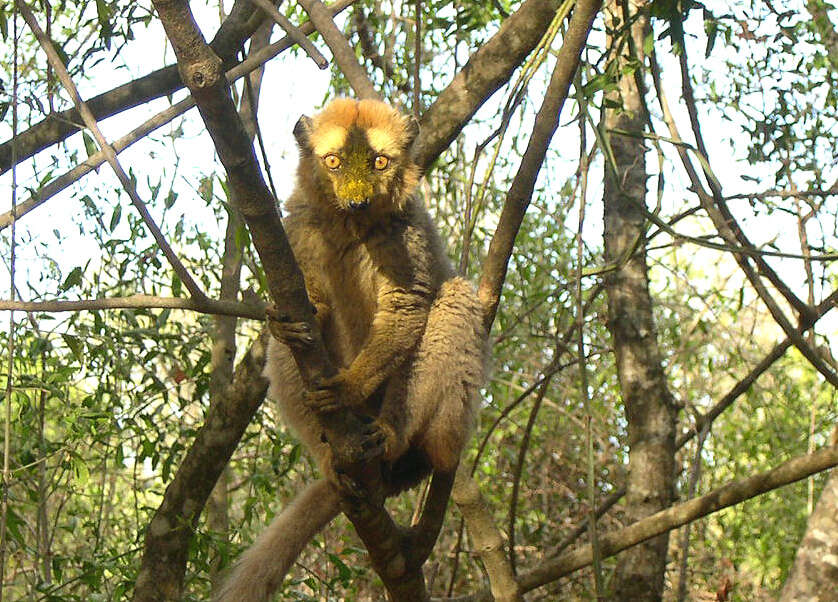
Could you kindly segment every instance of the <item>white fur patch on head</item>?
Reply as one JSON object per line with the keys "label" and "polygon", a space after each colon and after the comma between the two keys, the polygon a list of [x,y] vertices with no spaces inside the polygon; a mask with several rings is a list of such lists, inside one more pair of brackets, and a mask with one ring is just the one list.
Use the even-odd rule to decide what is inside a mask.
{"label": "white fur patch on head", "polygon": [[400,148],[389,129],[377,128],[370,128],[365,131],[367,139],[371,148],[377,153],[389,156],[393,156],[399,152]]}
{"label": "white fur patch on head", "polygon": [[321,157],[332,152],[340,150],[344,145],[347,135],[347,129],[340,126],[330,125],[326,125],[320,129],[316,129],[311,138],[311,143],[314,154]]}

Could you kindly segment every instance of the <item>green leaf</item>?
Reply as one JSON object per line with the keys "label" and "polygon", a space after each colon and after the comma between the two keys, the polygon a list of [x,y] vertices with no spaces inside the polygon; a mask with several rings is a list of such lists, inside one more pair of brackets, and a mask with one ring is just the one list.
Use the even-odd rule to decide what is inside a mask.
{"label": "green leaf", "polygon": [[110,232],[113,232],[116,227],[119,223],[121,218],[122,208],[121,204],[117,204],[114,208],[109,225]]}
{"label": "green leaf", "polygon": [[62,291],[66,291],[72,287],[81,285],[82,281],[83,272],[82,268],[77,266],[69,273],[62,284],[61,289]]}
{"label": "green leaf", "polygon": [[64,341],[67,346],[71,351],[78,361],[82,362],[83,356],[83,347],[81,342],[79,338],[75,336],[65,333],[61,335]]}
{"label": "green leaf", "polygon": [[89,479],[90,474],[86,462],[80,455],[73,453],[70,458],[70,462],[72,467],[75,478],[80,484],[85,484]]}
{"label": "green leaf", "polygon": [[93,138],[85,131],[83,131],[82,134],[84,146],[88,157],[95,155],[99,150],[99,149]]}

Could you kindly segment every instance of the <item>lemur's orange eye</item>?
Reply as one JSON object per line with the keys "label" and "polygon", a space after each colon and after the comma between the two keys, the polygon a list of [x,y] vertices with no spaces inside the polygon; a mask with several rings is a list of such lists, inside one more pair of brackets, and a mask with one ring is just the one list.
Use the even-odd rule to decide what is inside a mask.
{"label": "lemur's orange eye", "polygon": [[375,170],[383,170],[387,168],[389,164],[390,160],[387,156],[381,155],[375,156],[374,165]]}
{"label": "lemur's orange eye", "polygon": [[332,169],[337,169],[341,164],[341,160],[337,155],[333,154],[329,154],[322,158],[327,168]]}

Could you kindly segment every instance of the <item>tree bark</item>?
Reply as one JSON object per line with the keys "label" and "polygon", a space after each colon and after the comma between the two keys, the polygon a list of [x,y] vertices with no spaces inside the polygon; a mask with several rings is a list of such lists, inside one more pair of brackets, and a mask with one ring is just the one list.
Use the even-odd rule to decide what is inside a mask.
{"label": "tree bark", "polygon": [[[605,109],[603,124],[611,146],[614,164],[605,164],[604,209],[604,235],[606,262],[617,266],[604,277],[608,300],[608,328],[613,338],[619,382],[626,414],[629,446],[629,469],[626,500],[626,518],[631,524],[669,506],[673,498],[676,408],[666,382],[656,335],[648,283],[645,220],[638,206],[645,206],[646,186],[645,148],[642,137],[646,115],[640,72],[624,73],[622,68],[632,59],[642,65],[643,39],[649,25],[644,0],[609,0],[606,5],[606,29],[611,49],[619,46],[626,15],[634,19],[626,33],[630,35],[614,60],[618,61],[619,90],[608,94],[611,100],[622,103],[622,109]],[[666,562],[668,534],[663,534],[628,551],[620,557],[613,586],[613,600],[651,601],[661,600]],[[618,135],[614,130],[628,132],[633,135]]]}
{"label": "tree bark", "polygon": [[838,471],[833,469],[824,488],[819,501],[809,520],[806,532],[798,550],[795,562],[779,598],[779,602],[825,602],[838,600]]}

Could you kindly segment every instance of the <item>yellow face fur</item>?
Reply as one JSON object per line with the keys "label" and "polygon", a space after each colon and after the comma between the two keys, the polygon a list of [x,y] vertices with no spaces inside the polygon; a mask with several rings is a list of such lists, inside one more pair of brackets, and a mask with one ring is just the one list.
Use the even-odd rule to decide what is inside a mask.
{"label": "yellow face fur", "polygon": [[409,148],[417,132],[415,121],[401,115],[383,102],[369,100],[338,99],[329,104],[322,112],[312,118],[302,117],[294,130],[304,158],[308,157],[317,173],[321,189],[340,210],[356,212],[372,207],[381,210],[401,209],[404,201],[413,191],[418,181],[418,169],[408,157]]}

